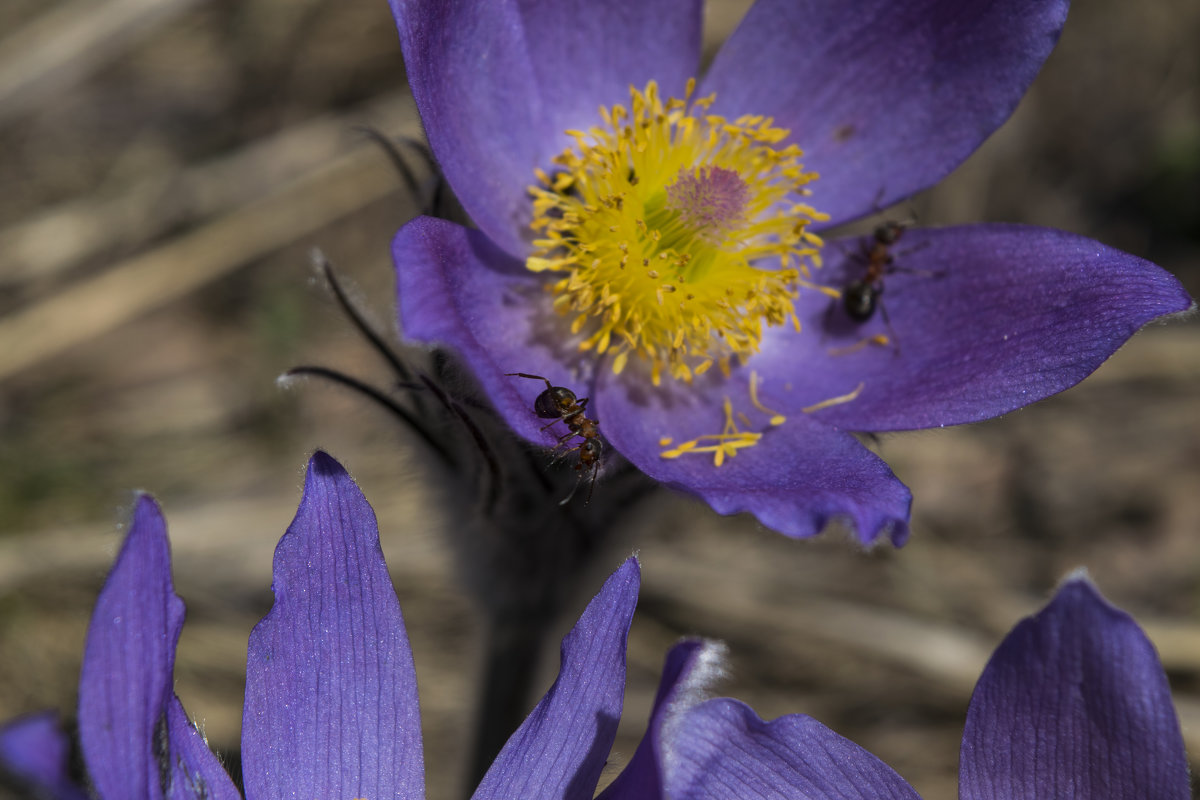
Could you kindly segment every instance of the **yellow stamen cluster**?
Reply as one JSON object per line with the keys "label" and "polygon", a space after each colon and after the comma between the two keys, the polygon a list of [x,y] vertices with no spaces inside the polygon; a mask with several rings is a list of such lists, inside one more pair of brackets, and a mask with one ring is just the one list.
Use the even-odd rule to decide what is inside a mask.
{"label": "yellow stamen cluster", "polygon": [[612,370],[620,374],[633,354],[649,364],[651,381],[657,385],[663,372],[686,382],[717,364],[727,372],[732,359],[756,353],[765,326],[791,322],[799,329],[793,302],[819,258],[820,239],[807,229],[811,222],[828,218],[798,200],[816,175],[804,171],[796,145],[778,146],[789,134],[762,116],[745,116],[733,121],[705,113],[714,98],[691,99],[694,80],[683,99],[661,100],[653,82],[643,91],[631,88],[631,105],[600,109],[605,126],[569,132],[576,144],[555,158],[556,172],[537,171],[540,184],[532,188],[536,250],[526,263],[530,270],[561,275],[550,286],[558,312],[572,316],[571,331],[581,336],[580,350],[613,354]]}

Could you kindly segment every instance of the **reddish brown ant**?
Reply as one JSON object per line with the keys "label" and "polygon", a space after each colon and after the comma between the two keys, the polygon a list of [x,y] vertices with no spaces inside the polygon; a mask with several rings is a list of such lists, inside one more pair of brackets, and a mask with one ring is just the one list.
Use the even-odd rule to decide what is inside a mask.
{"label": "reddish brown ant", "polygon": [[[884,289],[884,277],[895,272],[932,276],[937,273],[897,267],[892,247],[898,242],[911,223],[888,220],[876,227],[870,239],[864,240],[862,250],[858,257],[866,268],[862,276],[845,284],[841,293],[841,305],[847,317],[857,326],[871,319],[877,310],[881,313],[889,335],[886,339],[897,345],[895,333],[882,300]],[[827,327],[832,319],[837,303],[831,305],[826,316]],[[921,249],[929,243],[923,243],[905,252]]]}
{"label": "reddish brown ant", "polygon": [[[842,305],[847,315],[856,322],[860,323],[868,321],[880,306],[881,296],[884,290],[883,277],[893,269],[894,257],[890,249],[901,237],[908,226],[904,223],[887,221],[874,229],[873,240],[869,246],[864,248],[863,258],[866,262],[866,271],[862,278],[849,282],[843,290]],[[881,309],[886,323],[890,326],[885,309]]]}
{"label": "reddish brown ant", "polygon": [[574,468],[580,472],[579,480],[569,494],[559,504],[564,505],[571,500],[584,478],[584,471],[590,471],[590,483],[585,505],[590,501],[601,459],[603,445],[599,437],[599,422],[586,416],[587,398],[577,398],[576,394],[568,388],[554,385],[543,376],[518,372],[505,375],[543,381],[547,387],[534,400],[534,411],[538,417],[553,420],[541,429],[545,430],[560,421],[568,428],[568,433],[558,439],[559,446],[566,445],[573,437],[579,437],[581,442],[566,452],[579,452],[579,459]]}

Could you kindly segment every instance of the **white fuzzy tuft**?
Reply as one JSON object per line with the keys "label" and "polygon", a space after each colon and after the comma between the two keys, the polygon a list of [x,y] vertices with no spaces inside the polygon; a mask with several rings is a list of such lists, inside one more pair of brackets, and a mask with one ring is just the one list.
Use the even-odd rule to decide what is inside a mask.
{"label": "white fuzzy tuft", "polygon": [[[693,667],[686,678],[676,688],[674,694],[663,715],[661,738],[663,742],[671,742],[675,737],[675,731],[688,711],[712,697],[712,687],[727,676],[726,661],[728,649],[724,643],[716,640],[702,640],[702,648]],[[668,775],[674,771],[673,755],[670,747],[664,747],[662,754],[664,772]]]}

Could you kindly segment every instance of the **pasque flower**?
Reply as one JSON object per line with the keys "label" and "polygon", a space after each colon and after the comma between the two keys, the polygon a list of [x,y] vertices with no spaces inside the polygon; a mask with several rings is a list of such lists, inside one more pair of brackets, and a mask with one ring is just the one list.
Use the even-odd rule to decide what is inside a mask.
{"label": "pasque flower", "polygon": [[699,76],[701,0],[562,2],[391,0],[416,104],[439,167],[477,228],[421,216],[402,227],[394,242],[400,316],[407,337],[450,345],[468,364],[486,395],[515,430],[535,443],[570,447],[579,442],[532,413],[541,384],[511,374],[539,375],[584,397],[608,444],[651,478],[700,496],[722,514],[749,510],[765,525],[795,537],[816,534],[832,517],[848,520],[865,542],[887,533],[899,545],[906,537],[911,495],[888,467],[850,434],[936,427],[991,418],[1073,386],[1151,319],[1190,308],[1191,300],[1172,277],[1146,261],[1063,231],[995,224],[911,230],[884,225],[875,237],[824,240],[824,231],[921,191],[950,172],[1008,117],[1056,42],[1067,12],[1066,0],[1020,0],[1008,3],[758,0],[703,76]]}
{"label": "pasque flower", "polygon": [[[311,460],[298,513],[276,549],[273,584],[276,604],[250,635],[241,752],[246,798],[423,798],[424,771],[415,669],[401,613],[382,554],[374,513],[347,473],[329,456],[318,452]],[[129,533],[97,603],[88,632],[81,675],[78,723],[82,753],[93,789],[99,798],[237,798],[240,794],[185,713],[172,688],[175,645],[183,624],[184,606],[173,590],[165,523],[156,502],[145,495],[138,500]],[[564,642],[562,675],[497,760],[476,797],[565,796],[594,788],[615,732],[623,698],[626,638],[637,595],[638,565],[631,559],[611,578]],[[66,786],[64,750],[44,716],[14,722],[0,734],[0,755],[10,759],[10,771],[49,792]]]}
{"label": "pasque flower", "polygon": [[[959,796],[965,800],[1040,800],[1044,798],[1132,799],[1137,798],[1185,799],[1191,796],[1186,756],[1166,677],[1152,645],[1131,617],[1107,603],[1086,577],[1072,576],[1043,610],[1018,624],[995,651],[976,686],[969,706],[961,750]],[[688,671],[701,651],[696,643],[680,645],[670,655],[648,734],[623,775],[612,786],[617,789],[623,780],[638,781],[635,770],[657,771],[671,798],[764,797],[789,798],[916,798],[918,794],[875,758],[808,717],[792,714],[766,723],[744,704],[724,697],[697,703],[687,701]]]}
{"label": "pasque flower", "polygon": [[[273,586],[276,604],[250,635],[241,753],[246,798],[424,798],[424,769],[415,673],[404,624],[381,552],[373,512],[349,476],[334,460],[320,452],[312,457],[298,514],[276,549]],[[1041,613],[1017,626],[997,650],[974,692],[963,742],[962,797],[999,798],[1070,797],[1188,797],[1188,779],[1182,741],[1162,669],[1148,640],[1130,617],[1108,605],[1085,579],[1073,578]],[[85,644],[77,728],[93,795],[100,798],[239,798],[239,793],[173,693],[173,661],[185,609],[173,590],[165,524],[155,501],[142,496],[121,552],[97,602]],[[705,698],[706,688],[720,672],[721,646],[693,639],[673,647],[667,659],[646,735],[626,767],[602,794],[607,799],[741,800],[746,797],[915,798],[917,793],[879,759],[805,715],[789,715],[767,723],[737,700]],[[504,748],[474,794],[476,800],[517,797],[591,799],[611,748],[622,708],[626,642],[640,584],[640,565],[631,557],[610,577],[563,642],[561,674]],[[46,797],[77,800],[85,795],[67,776],[67,744],[51,718],[38,714],[0,728],[0,765]]]}

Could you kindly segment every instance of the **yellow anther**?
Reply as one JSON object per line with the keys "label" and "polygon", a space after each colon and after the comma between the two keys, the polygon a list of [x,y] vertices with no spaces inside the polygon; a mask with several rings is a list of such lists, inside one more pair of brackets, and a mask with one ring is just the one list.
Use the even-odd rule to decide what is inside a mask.
{"label": "yellow anther", "polygon": [[833,406],[850,402],[857,398],[863,389],[865,384],[860,382],[854,390],[846,394],[841,395],[826,399],[802,409],[803,413],[812,413]]}
{"label": "yellow anther", "polygon": [[885,347],[890,346],[891,342],[890,338],[883,334],[877,334],[861,339],[850,345],[832,349],[828,351],[829,355],[837,357],[852,354],[861,350],[868,346],[873,345]]}
{"label": "yellow anther", "polygon": [[[727,456],[731,457],[736,455],[738,450],[756,445],[763,438],[761,433],[739,430],[735,420],[731,401],[727,396],[724,401],[725,423],[721,434],[705,434],[683,443],[672,449],[661,452],[660,457],[667,459],[674,459],[686,453],[712,453],[714,466],[720,467]],[[666,446],[672,441],[668,436],[660,440],[660,446]],[[709,441],[712,444],[701,444]]]}
{"label": "yellow anther", "polygon": [[756,371],[751,371],[749,383],[749,394],[751,402],[755,408],[769,417],[769,421],[772,426],[777,426],[785,423],[787,417],[764,406],[759,399],[757,390],[760,379]]}
{"label": "yellow anther", "polygon": [[628,357],[628,350],[623,350],[618,353],[614,359],[612,367],[613,373],[619,375],[624,369],[626,365]]}
{"label": "yellow anther", "polygon": [[[702,435],[660,452],[660,458],[673,459],[689,453],[712,453],[714,466],[721,466],[727,457],[735,456],[739,450],[754,446],[760,442],[764,433],[740,429],[738,422],[747,428],[753,425],[751,419],[742,411],[735,411],[731,399],[727,396],[723,401],[724,423],[721,433]],[[769,426],[778,426],[786,422],[786,416],[770,409],[763,404],[757,394],[761,379],[757,372],[751,371],[748,386],[749,399],[755,409],[768,417]],[[861,383],[851,392],[824,400],[801,409],[803,413],[811,413],[833,406],[850,402],[860,396],[865,384]],[[674,441],[671,436],[663,436],[658,441],[659,447],[668,448]]]}

